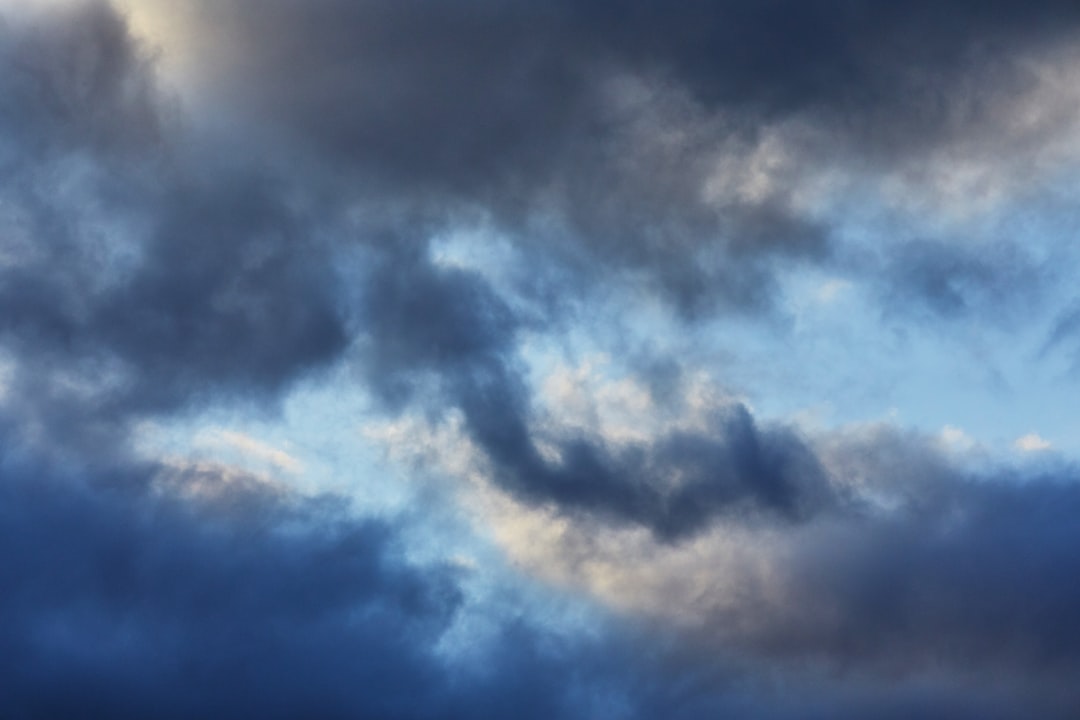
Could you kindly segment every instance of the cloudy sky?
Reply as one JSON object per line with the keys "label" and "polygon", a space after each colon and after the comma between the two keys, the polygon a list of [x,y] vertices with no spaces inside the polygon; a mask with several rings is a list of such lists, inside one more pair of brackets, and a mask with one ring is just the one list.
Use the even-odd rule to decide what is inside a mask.
{"label": "cloudy sky", "polygon": [[1080,84],[1080,6],[1073,0],[684,0],[0,0],[0,716],[14,718],[766,718],[1074,718],[1080,706]]}

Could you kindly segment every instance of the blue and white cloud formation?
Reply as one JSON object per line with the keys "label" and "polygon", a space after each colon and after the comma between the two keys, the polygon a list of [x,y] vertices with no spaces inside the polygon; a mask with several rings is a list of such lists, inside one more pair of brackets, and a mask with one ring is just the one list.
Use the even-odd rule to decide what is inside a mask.
{"label": "blue and white cloud formation", "polygon": [[756,718],[1074,718],[1080,707],[1080,376],[1080,256],[1074,244],[1080,188],[1080,10],[1075,2],[617,1],[422,0],[0,0],[0,717]]}

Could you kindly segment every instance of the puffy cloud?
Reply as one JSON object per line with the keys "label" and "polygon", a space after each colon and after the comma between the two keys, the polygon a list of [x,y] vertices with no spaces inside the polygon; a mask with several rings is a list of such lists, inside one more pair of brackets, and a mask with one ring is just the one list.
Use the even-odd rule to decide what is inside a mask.
{"label": "puffy cloud", "polygon": [[1030,433],[1017,439],[1014,444],[1017,449],[1026,452],[1037,452],[1047,450],[1052,447],[1051,443],[1035,433]]}

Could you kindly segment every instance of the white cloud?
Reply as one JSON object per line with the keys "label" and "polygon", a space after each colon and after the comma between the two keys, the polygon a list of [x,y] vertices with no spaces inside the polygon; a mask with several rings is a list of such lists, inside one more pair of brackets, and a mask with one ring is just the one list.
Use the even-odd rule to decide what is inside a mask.
{"label": "white cloud", "polygon": [[303,467],[300,461],[285,451],[237,431],[219,428],[215,428],[199,434],[195,441],[197,445],[228,448],[254,460],[268,463],[277,469],[290,473],[299,473],[303,471]]}
{"label": "white cloud", "polygon": [[1015,448],[1023,452],[1037,452],[1049,450],[1052,446],[1050,442],[1035,433],[1030,433],[1017,439],[1014,444]]}
{"label": "white cloud", "polygon": [[848,281],[837,278],[833,278],[824,282],[818,287],[815,299],[821,304],[829,304],[837,300],[840,296],[851,288],[852,284]]}
{"label": "white cloud", "polygon": [[976,441],[967,433],[961,428],[950,425],[945,425],[939,434],[940,441],[946,450],[958,452],[966,452],[974,449],[977,445]]}

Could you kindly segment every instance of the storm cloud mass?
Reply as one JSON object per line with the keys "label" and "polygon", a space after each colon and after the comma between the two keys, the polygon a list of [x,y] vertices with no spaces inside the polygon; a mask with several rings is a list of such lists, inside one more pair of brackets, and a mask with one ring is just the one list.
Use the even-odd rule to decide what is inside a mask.
{"label": "storm cloud mass", "polygon": [[1080,710],[1080,438],[1075,234],[1080,156],[1080,10],[1075,2],[623,1],[365,0],[0,0],[0,717],[757,718],[1073,718]]}

